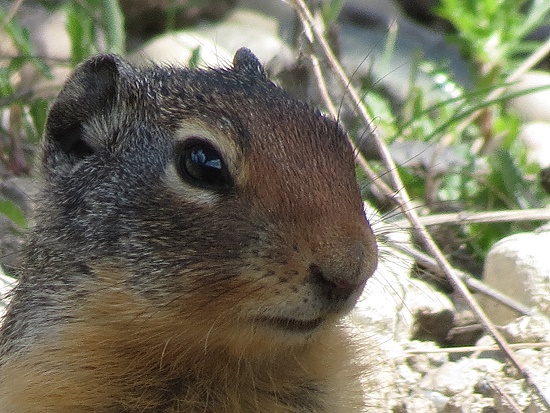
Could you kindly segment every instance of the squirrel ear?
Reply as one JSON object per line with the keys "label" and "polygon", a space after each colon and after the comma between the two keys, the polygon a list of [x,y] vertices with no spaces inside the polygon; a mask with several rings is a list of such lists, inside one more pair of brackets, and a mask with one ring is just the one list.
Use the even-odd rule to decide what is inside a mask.
{"label": "squirrel ear", "polygon": [[98,55],[79,65],[67,81],[50,110],[46,124],[44,162],[47,162],[49,157],[54,157],[60,153],[74,159],[80,159],[93,153],[97,146],[97,142],[91,142],[84,136],[83,125],[100,111],[108,110],[113,104],[117,95],[117,87],[121,69],[128,64],[115,55]]}
{"label": "squirrel ear", "polygon": [[262,77],[266,77],[265,71],[258,58],[254,55],[250,49],[243,47],[237,50],[234,56],[233,61],[233,65],[234,69],[240,72],[246,72],[250,74],[257,75],[261,75]]}

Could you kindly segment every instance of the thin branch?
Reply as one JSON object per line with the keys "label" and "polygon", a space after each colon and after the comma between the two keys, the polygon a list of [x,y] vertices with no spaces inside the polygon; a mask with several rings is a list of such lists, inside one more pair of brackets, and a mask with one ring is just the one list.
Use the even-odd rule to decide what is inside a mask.
{"label": "thin branch", "polygon": [[[432,348],[428,347],[423,349],[414,349],[404,350],[404,354],[438,354],[443,353],[447,354],[460,353],[472,353],[482,351],[498,351],[499,347],[495,345],[485,345],[483,346],[470,346],[460,347],[438,348]],[[509,344],[511,348],[515,350],[522,349],[542,349],[550,347],[550,342],[542,342],[540,343],[523,343]]]}
{"label": "thin branch", "polygon": [[[382,159],[388,169],[391,182],[396,191],[394,197],[400,201],[401,208],[427,250],[435,259],[453,287],[461,294],[486,329],[494,338],[501,349],[523,375],[528,383],[537,393],[550,412],[550,404],[537,384],[523,365],[513,352],[509,345],[475,300],[464,283],[448,262],[424,226],[420,221],[412,204],[399,175],[395,164],[386,145],[376,132],[371,127],[371,132]],[[346,88],[355,108],[357,108],[366,125],[372,125],[372,118],[362,102],[356,90],[352,87],[348,78],[338,60],[335,56],[319,28],[315,23],[313,15],[303,0],[290,0],[297,12],[306,32],[312,33],[311,39],[312,47],[319,45],[329,65],[342,85]]]}
{"label": "thin branch", "polygon": [[[522,221],[550,221],[550,209],[546,208],[532,209],[503,211],[477,212],[471,212],[467,211],[455,213],[436,214],[419,217],[419,221],[425,226],[441,225],[445,224],[462,225],[477,223],[515,222]],[[410,222],[405,219],[395,221],[385,225],[391,227],[405,228],[410,227]]]}

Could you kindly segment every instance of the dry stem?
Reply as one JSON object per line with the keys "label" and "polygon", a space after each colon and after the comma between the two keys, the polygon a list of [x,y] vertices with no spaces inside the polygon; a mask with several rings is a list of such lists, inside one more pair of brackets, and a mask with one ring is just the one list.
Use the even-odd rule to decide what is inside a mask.
{"label": "dry stem", "polygon": [[[399,200],[400,207],[426,249],[434,258],[440,268],[456,291],[460,293],[488,332],[492,335],[500,348],[523,375],[530,386],[534,389],[550,412],[550,404],[537,384],[523,365],[515,355],[509,345],[493,324],[473,297],[459,275],[450,265],[418,217],[398,172],[394,162],[385,143],[375,131],[370,129],[378,150],[389,173],[389,177],[394,189],[393,199]],[[372,119],[355,88],[350,84],[350,80],[332,51],[323,33],[316,23],[312,13],[303,0],[290,0],[297,12],[313,51],[318,47],[322,52],[332,70],[341,84],[346,89],[348,97],[351,99],[353,107],[357,109],[365,124],[372,125]],[[380,180],[373,180],[374,184],[379,184]],[[365,170],[366,174],[370,177],[369,171]],[[333,104],[328,107],[334,109]]]}

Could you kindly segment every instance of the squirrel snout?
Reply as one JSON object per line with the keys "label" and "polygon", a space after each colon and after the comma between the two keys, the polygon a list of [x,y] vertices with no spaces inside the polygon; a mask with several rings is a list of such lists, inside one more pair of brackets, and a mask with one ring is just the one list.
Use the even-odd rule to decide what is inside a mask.
{"label": "squirrel snout", "polygon": [[309,281],[318,287],[322,296],[323,296],[338,307],[338,303],[344,304],[350,297],[354,296],[358,297],[362,291],[368,278],[372,275],[375,266],[368,262],[370,258],[369,249],[364,247],[363,243],[357,243],[350,248],[351,255],[344,262],[340,261],[338,265],[333,264],[338,261],[331,260],[325,264],[321,261],[311,263],[309,267]]}

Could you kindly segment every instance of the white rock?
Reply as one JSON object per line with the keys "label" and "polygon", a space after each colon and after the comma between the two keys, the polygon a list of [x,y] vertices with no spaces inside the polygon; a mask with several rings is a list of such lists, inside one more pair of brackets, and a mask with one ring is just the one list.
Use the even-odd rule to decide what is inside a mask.
{"label": "white rock", "polygon": [[230,16],[220,23],[199,25],[192,30],[183,31],[166,34],[154,39],[132,54],[129,58],[136,63],[145,63],[149,61],[187,65],[194,50],[200,47],[199,58],[199,65],[213,67],[228,66],[232,60],[234,54],[237,49],[244,46],[249,48],[254,52],[261,62],[267,65],[275,59],[279,62],[284,62],[292,59],[293,53],[280,38],[278,34],[278,22],[270,17],[244,9],[237,9]]}
{"label": "white rock", "polygon": [[438,411],[434,403],[428,398],[423,395],[417,394],[413,395],[405,401],[403,407],[403,411],[407,413],[437,413]]}
{"label": "white rock", "polygon": [[187,31],[185,32],[179,32],[169,33],[156,38],[148,42],[140,49],[129,56],[129,59],[136,64],[146,64],[152,61],[157,63],[183,66],[187,66],[192,57],[193,51],[199,48],[198,65],[202,67],[204,66],[213,67],[227,66],[231,61],[231,56],[229,52],[222,47],[217,45],[211,40],[194,31]]}
{"label": "white rock", "polygon": [[407,357],[407,364],[411,369],[424,375],[435,368],[440,367],[449,361],[447,353],[435,351],[431,350],[438,350],[439,346],[433,342],[425,341],[415,341],[417,340],[404,343],[404,349],[409,352],[413,351],[413,353],[409,353]]}
{"label": "white rock", "polygon": [[[493,406],[493,402],[491,398],[486,398],[479,394],[468,392],[462,394],[458,394],[451,398],[441,410],[443,413],[481,413],[485,411],[484,408]],[[498,410],[499,413],[505,413],[505,410]]]}
{"label": "white rock", "polygon": [[521,126],[518,138],[523,141],[527,149],[527,157],[529,161],[537,164],[542,168],[550,167],[550,122],[530,122]]}
{"label": "white rock", "polygon": [[[490,286],[506,294],[527,306],[534,306],[538,312],[550,314],[550,255],[547,250],[550,243],[550,230],[540,232],[514,234],[496,243],[489,252],[486,258],[484,270],[484,281]],[[504,324],[514,319],[518,315],[511,310],[487,298],[479,298],[487,313],[495,323]]]}
{"label": "white rock", "polygon": [[516,84],[510,86],[509,93],[514,93],[540,87],[548,87],[546,89],[526,94],[510,100],[509,105],[524,121],[539,121],[550,122],[550,74],[542,71],[532,71],[524,74]]}

